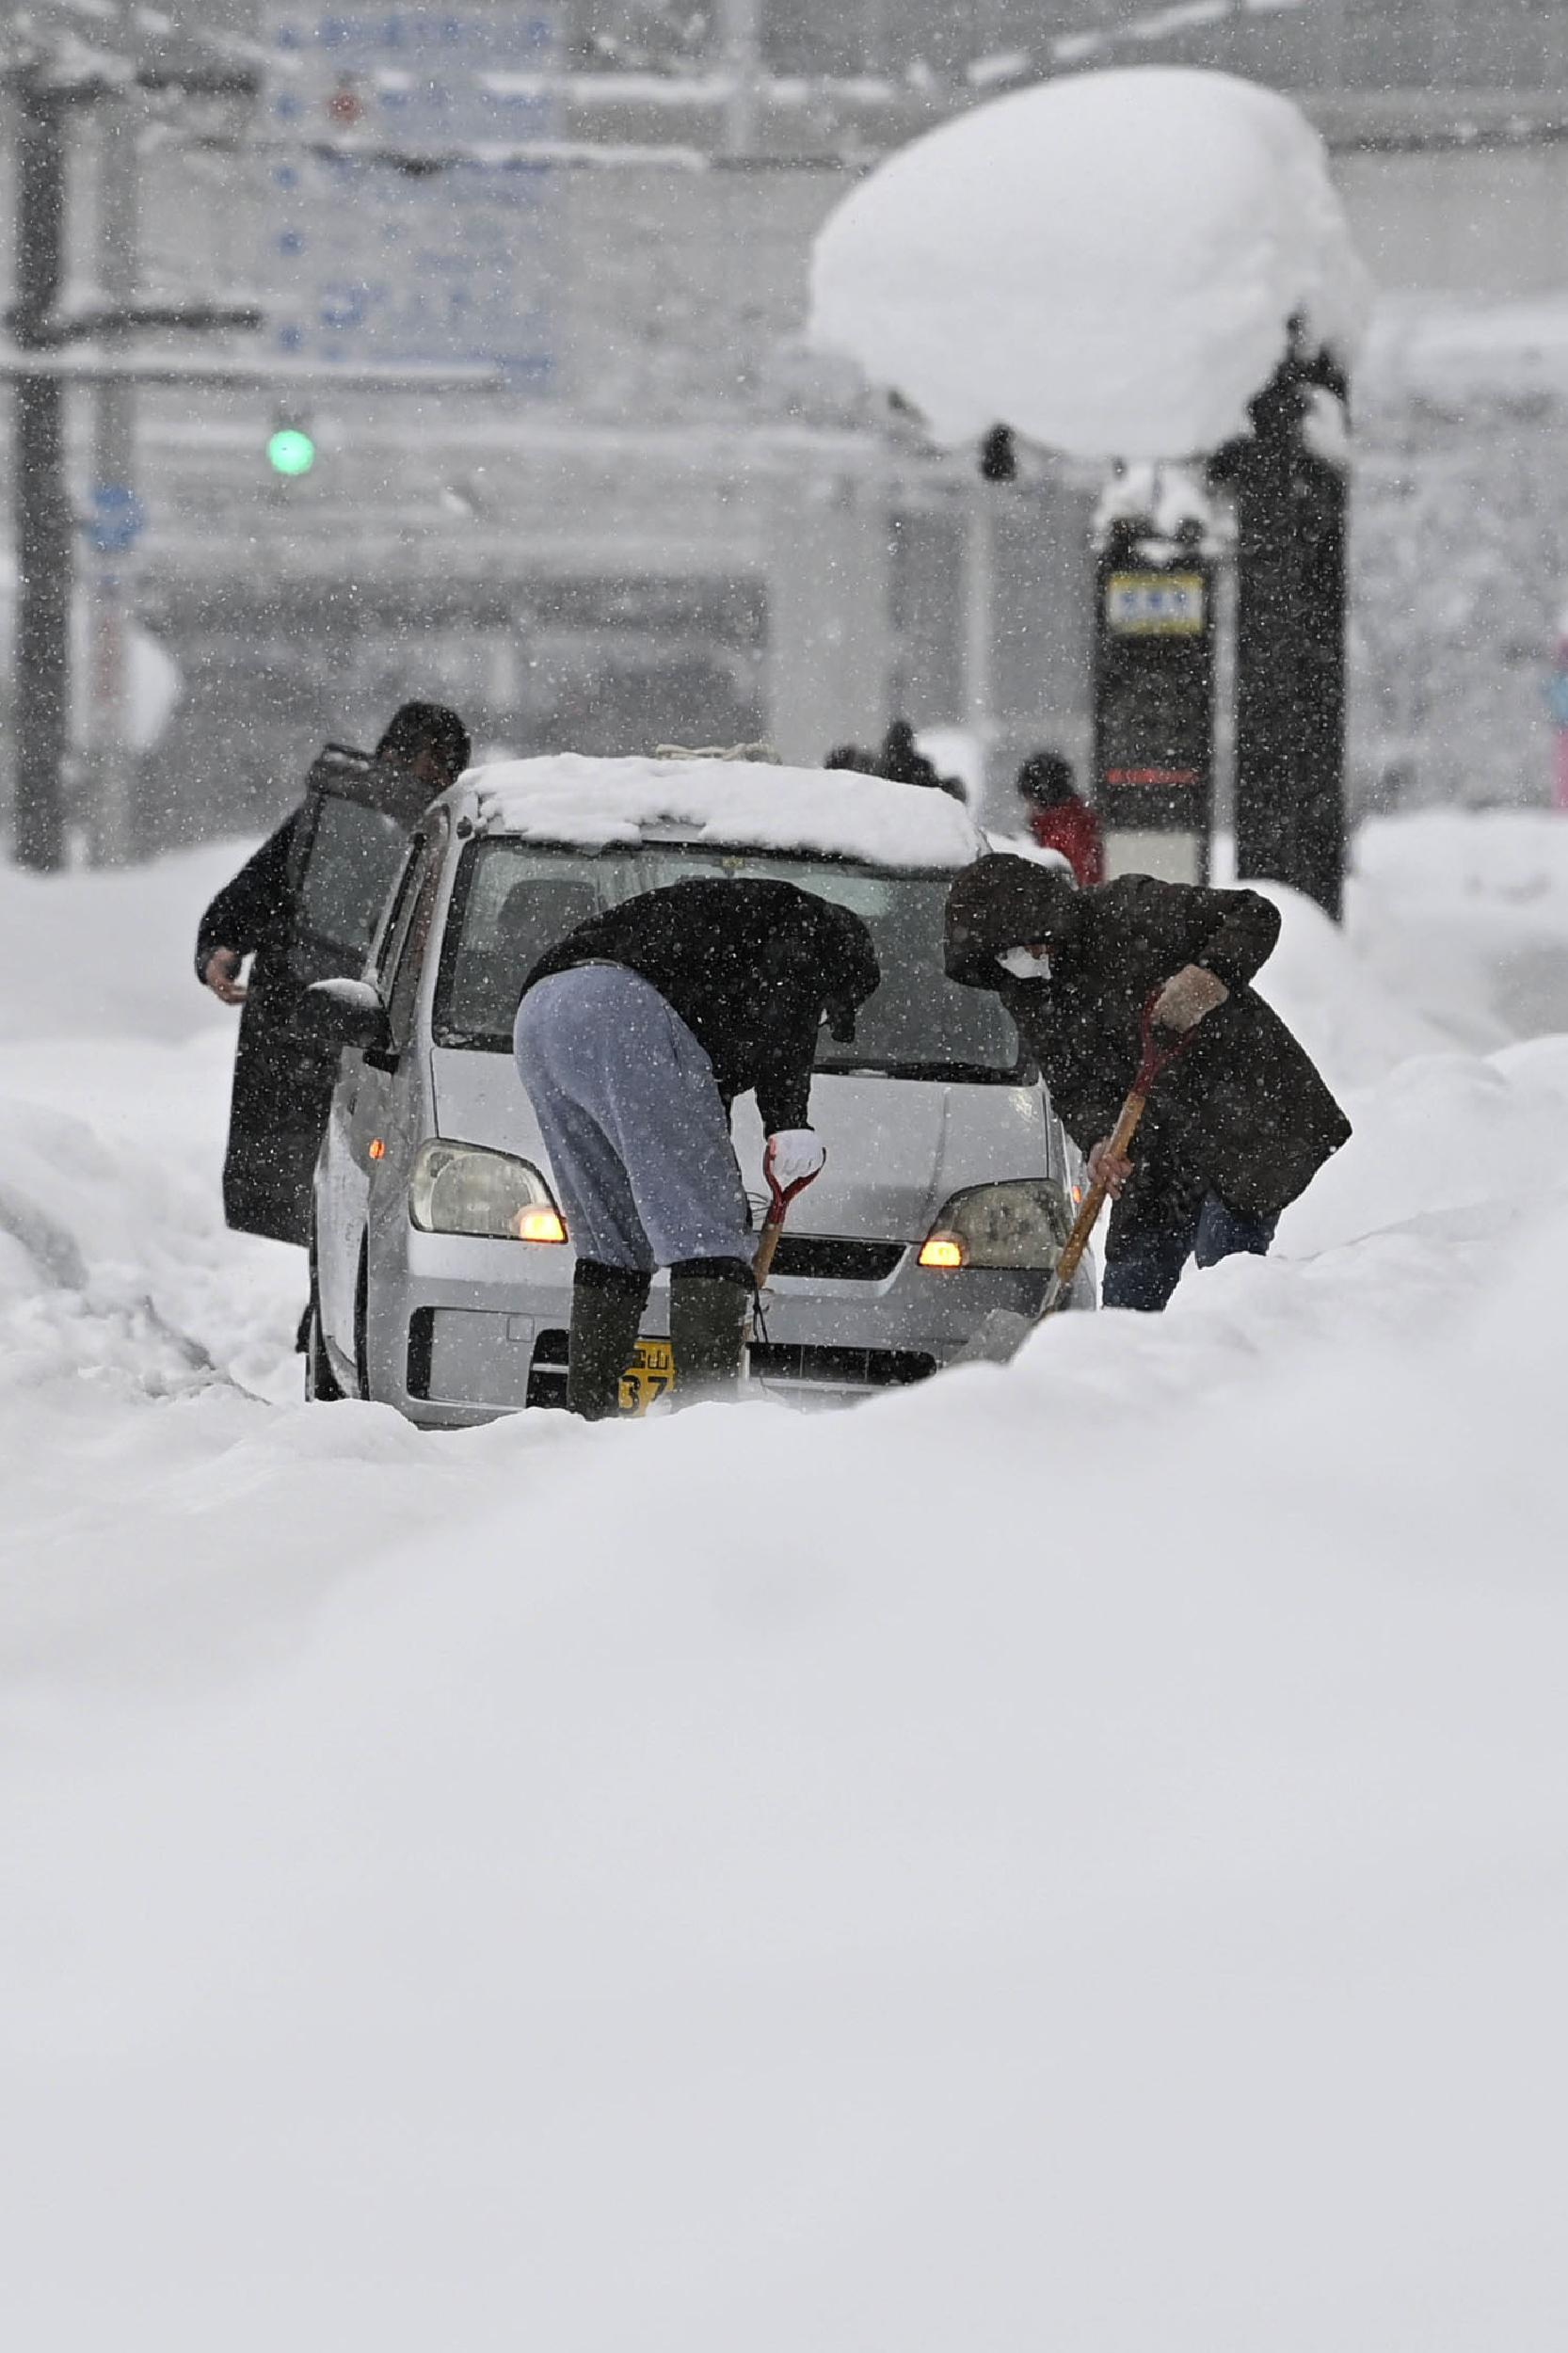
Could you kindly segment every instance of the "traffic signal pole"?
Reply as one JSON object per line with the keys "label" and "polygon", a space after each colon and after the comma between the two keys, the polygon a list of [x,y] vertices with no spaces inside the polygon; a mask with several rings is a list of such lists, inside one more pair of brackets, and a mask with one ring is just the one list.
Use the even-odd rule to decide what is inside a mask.
{"label": "traffic signal pole", "polygon": [[[17,588],[14,646],[15,855],[19,864],[44,872],[61,867],[66,852],[62,779],[68,743],[72,538],[64,450],[64,387],[57,378],[20,376],[14,390],[13,495],[16,506]],[[47,347],[64,271],[67,111],[76,92],[48,83],[35,67],[15,75],[16,171],[13,339],[24,352]]]}

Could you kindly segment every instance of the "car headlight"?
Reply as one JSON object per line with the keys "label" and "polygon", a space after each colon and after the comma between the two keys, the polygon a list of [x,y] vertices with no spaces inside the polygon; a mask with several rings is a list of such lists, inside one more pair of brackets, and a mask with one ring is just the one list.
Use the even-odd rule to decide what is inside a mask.
{"label": "car headlight", "polygon": [[1032,1178],[978,1187],[953,1196],[946,1205],[919,1254],[919,1265],[939,1272],[967,1268],[1048,1271],[1053,1268],[1071,1225],[1071,1211],[1064,1188],[1050,1179]]}
{"label": "car headlight", "polygon": [[420,1146],[411,1167],[408,1194],[410,1219],[416,1227],[427,1232],[564,1244],[568,1232],[543,1176],[530,1164],[513,1156],[465,1144],[431,1139]]}

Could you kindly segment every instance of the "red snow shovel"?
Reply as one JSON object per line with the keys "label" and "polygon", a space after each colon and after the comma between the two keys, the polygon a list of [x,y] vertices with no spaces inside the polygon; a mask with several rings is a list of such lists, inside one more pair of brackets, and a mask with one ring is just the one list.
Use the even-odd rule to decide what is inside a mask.
{"label": "red snow shovel", "polygon": [[771,1197],[753,1260],[754,1295],[745,1323],[744,1370],[749,1378],[750,1364],[749,1352],[761,1320],[762,1295],[769,1277],[790,1204],[806,1186],[814,1180],[812,1176],[802,1177],[781,1190],[769,1171],[765,1169]]}
{"label": "red snow shovel", "polygon": [[1186,1049],[1196,1034],[1196,1025],[1183,1033],[1155,1025],[1152,1012],[1160,992],[1151,992],[1143,1015],[1141,1060],[1101,1160],[1101,1171],[1089,1185],[1070,1232],[1061,1251],[1040,1313],[1042,1318],[1059,1309],[1074,1279],[1109,1192],[1111,1163],[1127,1157],[1146,1105],[1147,1096],[1157,1080]]}
{"label": "red snow shovel", "polygon": [[765,1216],[753,1263],[753,1274],[757,1291],[760,1292],[767,1284],[790,1204],[815,1177],[810,1176],[800,1177],[783,1190],[778,1187],[770,1171],[765,1171],[771,1195],[771,1203]]}

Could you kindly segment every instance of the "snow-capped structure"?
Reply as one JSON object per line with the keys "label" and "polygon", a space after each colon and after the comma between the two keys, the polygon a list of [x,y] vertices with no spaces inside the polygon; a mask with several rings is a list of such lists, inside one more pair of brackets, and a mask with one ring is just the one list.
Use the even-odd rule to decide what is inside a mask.
{"label": "snow-capped structure", "polygon": [[841,770],[799,769],[760,762],[696,758],[599,758],[562,754],[505,762],[469,771],[460,790],[476,793],[483,830],[595,848],[641,840],[648,829],[662,826],[728,848],[814,852],[913,870],[963,866],[985,846],[962,805],[941,791]]}
{"label": "snow-capped structure", "polygon": [[1247,407],[1288,354],[1295,321],[1306,346],[1352,358],[1369,306],[1370,281],[1355,252],[1321,139],[1294,104],[1268,89],[1217,72],[1142,68],[1067,76],[1001,97],[923,136],[882,164],[827,219],[813,254],[810,340],[848,357],[920,409],[937,441],[954,446],[1001,423],[1049,447],[1084,457],[1178,458],[1208,451],[1248,430]]}

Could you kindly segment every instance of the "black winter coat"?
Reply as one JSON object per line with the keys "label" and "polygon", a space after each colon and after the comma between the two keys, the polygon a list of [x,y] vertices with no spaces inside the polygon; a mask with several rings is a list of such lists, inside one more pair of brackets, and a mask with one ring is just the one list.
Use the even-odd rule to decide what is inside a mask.
{"label": "black winter coat", "polygon": [[686,1024],[708,1054],[727,1110],[736,1096],[754,1089],[763,1128],[770,1133],[808,1125],[810,1078],[824,1012],[837,1037],[853,1036],[855,1011],[878,984],[879,970],[870,933],[850,911],[780,881],[702,879],[686,881],[632,899],[581,924],[552,948],[529,975],[522,993],[555,973],[596,961],[623,965],[651,983]]}
{"label": "black winter coat", "polygon": [[312,1178],[341,1058],[337,1045],[306,1034],[302,993],[290,973],[289,954],[296,919],[295,847],[303,810],[286,819],[207,907],[200,925],[195,959],[199,979],[216,950],[226,947],[253,956],[236,1050],[223,1188],[225,1217],[231,1227],[304,1245],[309,1240]]}
{"label": "black winter coat", "polygon": [[[948,969],[953,979],[997,991],[1042,1068],[1057,1110],[1083,1151],[1110,1134],[1138,1064],[1144,1006],[1151,993],[1188,964],[1207,968],[1231,990],[1228,1000],[1202,1021],[1192,1044],[1156,1084],[1134,1149],[1137,1170],[1113,1215],[1111,1254],[1136,1230],[1175,1221],[1209,1191],[1243,1215],[1272,1219],[1295,1199],[1352,1129],[1309,1057],[1272,1009],[1247,985],[1275,946],[1281,919],[1271,902],[1246,889],[1214,889],[1128,874],[1084,893],[1028,861],[999,856],[977,862],[954,885],[948,906]],[[1039,941],[1051,944],[1049,980],[1020,982],[999,968],[997,952]]]}

